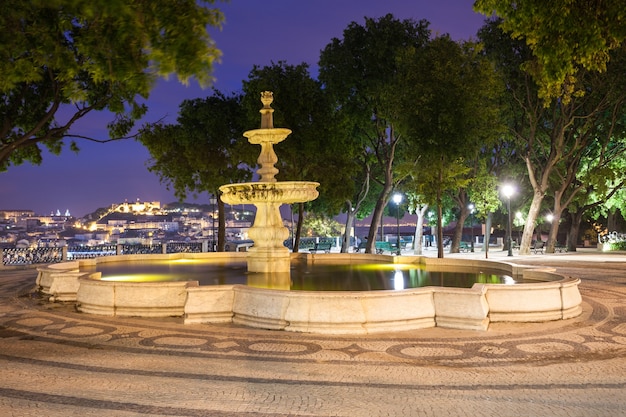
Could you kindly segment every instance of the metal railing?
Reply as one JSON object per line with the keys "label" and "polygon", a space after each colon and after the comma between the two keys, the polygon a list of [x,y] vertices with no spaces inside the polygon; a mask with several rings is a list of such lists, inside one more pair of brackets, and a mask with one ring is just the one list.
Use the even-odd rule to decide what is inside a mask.
{"label": "metal railing", "polygon": [[62,248],[54,247],[56,248],[4,248],[2,252],[2,259],[3,265],[9,266],[14,265],[26,265],[35,264],[56,263],[64,260],[64,252]]}
{"label": "metal railing", "polygon": [[5,266],[24,266],[38,264],[57,263],[59,262],[127,254],[159,254],[182,253],[199,253],[208,251],[208,245],[204,242],[169,242],[169,243],[146,245],[147,244],[111,244],[88,246],[80,245],[74,246],[52,247],[22,248],[2,248],[2,264]]}

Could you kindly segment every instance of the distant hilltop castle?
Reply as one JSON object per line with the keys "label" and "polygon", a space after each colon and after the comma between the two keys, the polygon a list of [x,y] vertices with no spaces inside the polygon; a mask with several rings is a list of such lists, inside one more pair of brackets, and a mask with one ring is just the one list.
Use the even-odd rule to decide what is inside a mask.
{"label": "distant hilltop castle", "polygon": [[142,202],[138,199],[133,203],[126,202],[112,206],[111,212],[131,213],[144,214],[154,214],[161,213],[161,203],[157,201],[149,202]]}

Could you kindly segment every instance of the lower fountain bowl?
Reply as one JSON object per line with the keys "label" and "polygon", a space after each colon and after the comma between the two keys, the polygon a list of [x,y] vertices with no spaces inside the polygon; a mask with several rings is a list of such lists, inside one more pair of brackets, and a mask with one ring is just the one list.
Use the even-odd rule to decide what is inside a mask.
{"label": "lower fountain bowl", "polygon": [[255,182],[224,185],[219,188],[222,201],[230,205],[245,204],[277,203],[284,204],[291,204],[311,201],[317,198],[320,193],[315,189],[319,186],[319,182],[289,181],[284,182]]}

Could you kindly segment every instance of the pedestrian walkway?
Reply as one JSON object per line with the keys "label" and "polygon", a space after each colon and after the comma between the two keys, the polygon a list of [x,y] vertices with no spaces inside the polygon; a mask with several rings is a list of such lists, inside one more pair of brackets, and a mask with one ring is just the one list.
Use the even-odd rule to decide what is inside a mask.
{"label": "pedestrian walkway", "polygon": [[[626,416],[626,255],[585,252],[507,257],[504,251],[489,251],[489,259],[526,264],[547,265],[564,274],[580,277],[584,313],[575,319],[544,323],[495,323],[486,332],[430,328],[417,331],[359,336],[327,336],[258,330],[229,325],[184,325],[181,318],[157,319],[100,317],[77,313],[71,305],[49,304],[33,292],[36,270],[0,270],[0,416],[264,416],[512,416]],[[445,254],[452,257],[483,258],[484,253]]]}

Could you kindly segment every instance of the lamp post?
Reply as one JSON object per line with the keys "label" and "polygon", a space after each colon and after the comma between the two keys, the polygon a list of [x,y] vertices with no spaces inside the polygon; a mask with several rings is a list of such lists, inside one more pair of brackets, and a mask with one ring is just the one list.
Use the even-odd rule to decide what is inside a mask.
{"label": "lamp post", "polygon": [[503,186],[502,191],[504,195],[507,199],[508,225],[507,230],[507,234],[508,256],[513,256],[512,251],[512,239],[511,232],[512,228],[511,211],[511,207],[510,203],[511,197],[514,193],[514,188],[511,184],[507,184]]}
{"label": "lamp post", "polygon": [[216,251],[215,230],[215,215],[216,209],[217,199],[215,195],[211,195],[210,199],[210,203],[212,208],[212,235],[211,233],[212,241],[212,251],[214,252]]}
{"label": "lamp post", "polygon": [[434,243],[435,227],[433,226],[434,218],[434,214],[431,210],[428,213],[428,222],[430,225],[430,233],[427,247],[428,246],[430,247]]}
{"label": "lamp post", "polygon": [[473,215],[475,207],[474,204],[470,204],[468,207],[470,210],[471,233],[471,236],[470,249],[473,254],[474,251],[474,219]]}
{"label": "lamp post", "polygon": [[399,255],[401,254],[400,243],[400,238],[399,217],[399,206],[402,201],[403,197],[400,193],[397,193],[393,195],[393,202],[396,204],[397,208],[396,212],[397,228],[397,254]]}

